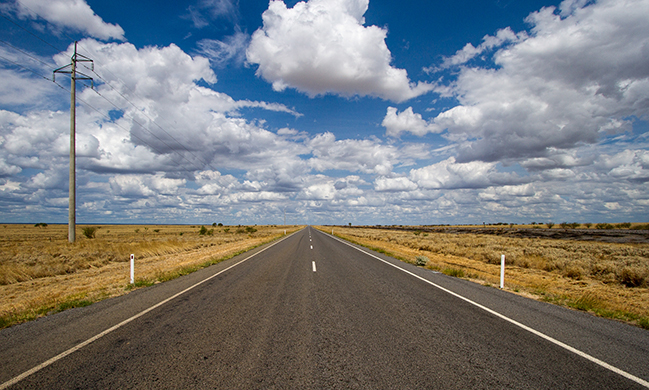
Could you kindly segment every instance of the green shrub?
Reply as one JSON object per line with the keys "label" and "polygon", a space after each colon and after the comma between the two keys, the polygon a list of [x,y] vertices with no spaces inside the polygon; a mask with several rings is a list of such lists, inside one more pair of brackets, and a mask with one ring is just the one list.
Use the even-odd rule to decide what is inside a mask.
{"label": "green shrub", "polygon": [[96,228],[98,227],[85,227],[81,230],[83,234],[86,238],[91,239],[95,238],[95,234],[98,229]]}
{"label": "green shrub", "polygon": [[253,233],[257,231],[258,230],[254,228],[249,226],[250,227],[246,227],[246,232],[251,233]]}
{"label": "green shrub", "polygon": [[200,230],[199,231],[199,235],[206,235],[208,231],[204,226],[201,226]]}
{"label": "green shrub", "polygon": [[416,265],[419,266],[425,266],[429,260],[426,256],[416,256],[415,261]]}
{"label": "green shrub", "polygon": [[614,226],[608,223],[599,223],[595,225],[596,230],[597,229],[604,229],[608,230],[609,229],[613,229],[614,227]]}
{"label": "green shrub", "polygon": [[457,277],[461,277],[460,278],[465,276],[464,272],[462,269],[450,268],[446,268],[441,272],[449,276]]}

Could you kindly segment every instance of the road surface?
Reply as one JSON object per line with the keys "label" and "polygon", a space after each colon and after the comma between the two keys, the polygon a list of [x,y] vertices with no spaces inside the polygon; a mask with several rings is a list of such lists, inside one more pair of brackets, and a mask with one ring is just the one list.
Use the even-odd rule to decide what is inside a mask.
{"label": "road surface", "polygon": [[348,389],[487,389],[500,388],[527,389],[645,389],[649,378],[649,331],[543,303],[420,268],[354,246],[309,227],[281,240],[192,274],[86,307],[75,309],[0,331],[0,389],[215,389]]}

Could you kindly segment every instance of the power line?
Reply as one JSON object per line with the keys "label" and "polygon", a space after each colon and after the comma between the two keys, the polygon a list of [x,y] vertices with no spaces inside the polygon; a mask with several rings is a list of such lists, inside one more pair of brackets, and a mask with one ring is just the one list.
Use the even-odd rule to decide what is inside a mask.
{"label": "power line", "polygon": [[[109,86],[112,90],[116,92],[126,101],[158,128],[179,146],[191,155],[197,160],[201,162],[212,170],[218,170],[212,166],[210,162],[197,155],[186,146],[179,141],[159,124],[145,113],[143,109],[140,108],[114,87],[104,78],[99,75],[94,69],[90,69],[82,64],[80,64],[91,71],[104,83]],[[3,15],[5,19],[59,52],[64,52],[61,50],[49,42]],[[131,117],[131,119],[170,149],[172,152],[174,149],[151,131]],[[46,64],[42,61],[8,43],[6,44],[28,56],[48,66],[51,64]],[[106,69],[103,69],[124,85],[127,89],[131,89],[118,76]],[[125,111],[112,102],[107,99],[97,91],[95,92],[124,114],[126,115]],[[77,46],[88,53],[91,52],[75,41],[75,54]],[[37,12],[28,7],[21,4],[22,7],[39,16]],[[71,40],[74,40],[63,32],[63,35]],[[136,91],[130,90],[134,95],[138,95]],[[190,160],[183,156],[184,159],[193,164]],[[25,68],[33,73],[38,74],[30,69]],[[12,61],[8,61],[20,66],[22,66]],[[40,75],[38,77],[45,77]]]}
{"label": "power line", "polygon": [[[177,145],[203,164],[213,170],[217,170],[211,163],[195,153],[173,136],[170,132],[165,129],[148,115],[144,110],[140,108],[109,82],[93,69],[83,66],[88,69],[104,83],[144,116],[161,131],[165,134]],[[197,163],[190,160],[185,156],[178,152],[177,148],[173,147],[162,139],[146,126],[139,122],[133,117],[127,114],[125,110],[121,108],[116,104],[108,99],[98,91],[93,90],[100,96],[124,115],[167,147],[172,154],[175,153],[194,166]],[[24,27],[3,15],[0,15],[5,19],[60,53],[64,51]],[[0,56],[0,58],[32,73],[39,77],[49,81],[55,81],[37,72],[5,57]],[[43,61],[5,41],[0,40],[2,43],[47,66],[52,66]],[[164,153],[133,133],[130,134],[161,155],[169,153]],[[104,69],[135,95],[138,96],[137,92],[130,89],[118,76],[106,69]],[[100,113],[101,112],[84,101],[85,105]],[[23,7],[37,16],[39,14],[27,7]],[[78,47],[90,53],[90,51],[77,43]],[[64,90],[68,89],[55,82],[58,87]],[[110,123],[113,120],[101,113]],[[63,33],[62,34],[72,40],[67,34]],[[127,131],[127,130],[115,123],[119,127]]]}
{"label": "power line", "polygon": [[[217,170],[207,161],[193,153],[190,149],[174,137],[153,119],[142,109],[139,107],[118,90],[111,85],[108,81],[103,78],[94,70],[92,71],[95,75],[133,107],[144,116],[153,124],[187,152],[213,170]],[[125,111],[109,100],[97,91],[95,90],[96,93],[107,101],[117,109],[126,115]],[[165,144],[169,149],[173,150],[174,149],[160,138],[156,136],[153,132],[149,131],[149,133]],[[131,116],[129,116],[133,121],[137,123],[135,119]],[[141,127],[145,128],[144,126],[138,123]]]}
{"label": "power line", "polygon": [[0,13],[0,17],[1,16],[8,21],[33,36],[47,45],[53,48],[58,52],[63,52],[63,50],[61,50],[52,44],[40,37],[34,33],[33,33],[24,27],[18,24],[10,19],[4,15]]}
{"label": "power line", "polygon": [[0,39],[0,43],[2,43],[7,46],[12,48],[13,49],[42,64],[48,67],[52,67],[52,64],[45,63],[44,61],[17,47],[11,44],[10,43]]}
{"label": "power line", "polygon": [[3,60],[21,68],[32,73],[37,76],[51,82],[53,81],[52,79],[45,76],[33,70],[11,60],[5,57],[0,55],[0,59],[4,59]]}

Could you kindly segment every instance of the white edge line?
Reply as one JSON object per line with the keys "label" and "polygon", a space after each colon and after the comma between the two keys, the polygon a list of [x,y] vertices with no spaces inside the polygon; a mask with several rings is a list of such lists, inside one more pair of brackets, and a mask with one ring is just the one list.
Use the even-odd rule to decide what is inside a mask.
{"label": "white edge line", "polygon": [[430,281],[383,259],[373,254],[359,248],[350,243],[329,234],[321,232],[365,254],[381,261],[410,275],[427,283],[447,293],[473,305],[489,313],[540,337],[552,343],[578,355],[598,365],[635,382],[645,387],[649,388],[649,382],[624,371],[560,341],[495,311]]}
{"label": "white edge line", "polygon": [[5,382],[0,385],[0,390],[3,390],[17,383],[31,375],[50,365],[79,350],[93,342],[112,332],[170,301],[204,283],[227,271],[261,253],[286,239],[296,233],[286,236],[263,249],[232,265],[205,279],[148,308],[133,316],[113,326],[77,345],[59,354],[23,373]]}

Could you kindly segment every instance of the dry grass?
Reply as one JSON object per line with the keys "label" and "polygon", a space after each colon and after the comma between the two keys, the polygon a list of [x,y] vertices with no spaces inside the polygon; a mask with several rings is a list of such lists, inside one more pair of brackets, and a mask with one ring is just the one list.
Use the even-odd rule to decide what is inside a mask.
{"label": "dry grass", "polygon": [[[415,263],[418,255],[430,258],[426,267],[487,284],[499,285],[500,259],[501,254],[506,254],[506,287],[512,291],[607,317],[628,321],[649,329],[649,244],[629,243],[625,244],[594,242],[503,237],[491,235],[469,234],[424,233],[408,231],[335,227],[335,232],[339,236],[392,255],[404,261]],[[330,232],[332,228],[322,228],[323,231]]]}
{"label": "dry grass", "polygon": [[[83,226],[77,226],[77,243],[69,244],[67,240],[67,225],[50,225],[42,228],[31,225],[0,225],[0,328],[71,307],[83,306],[97,300],[123,294],[129,289],[129,256],[134,253],[136,261],[136,287],[170,279],[225,259],[279,237],[284,234],[285,227],[256,226],[253,233],[245,232],[245,227],[218,227],[206,226],[209,234],[199,235],[200,226],[177,226],[93,225],[99,227],[93,239],[86,238],[82,233]],[[288,228],[288,233],[299,229],[293,226]]]}

